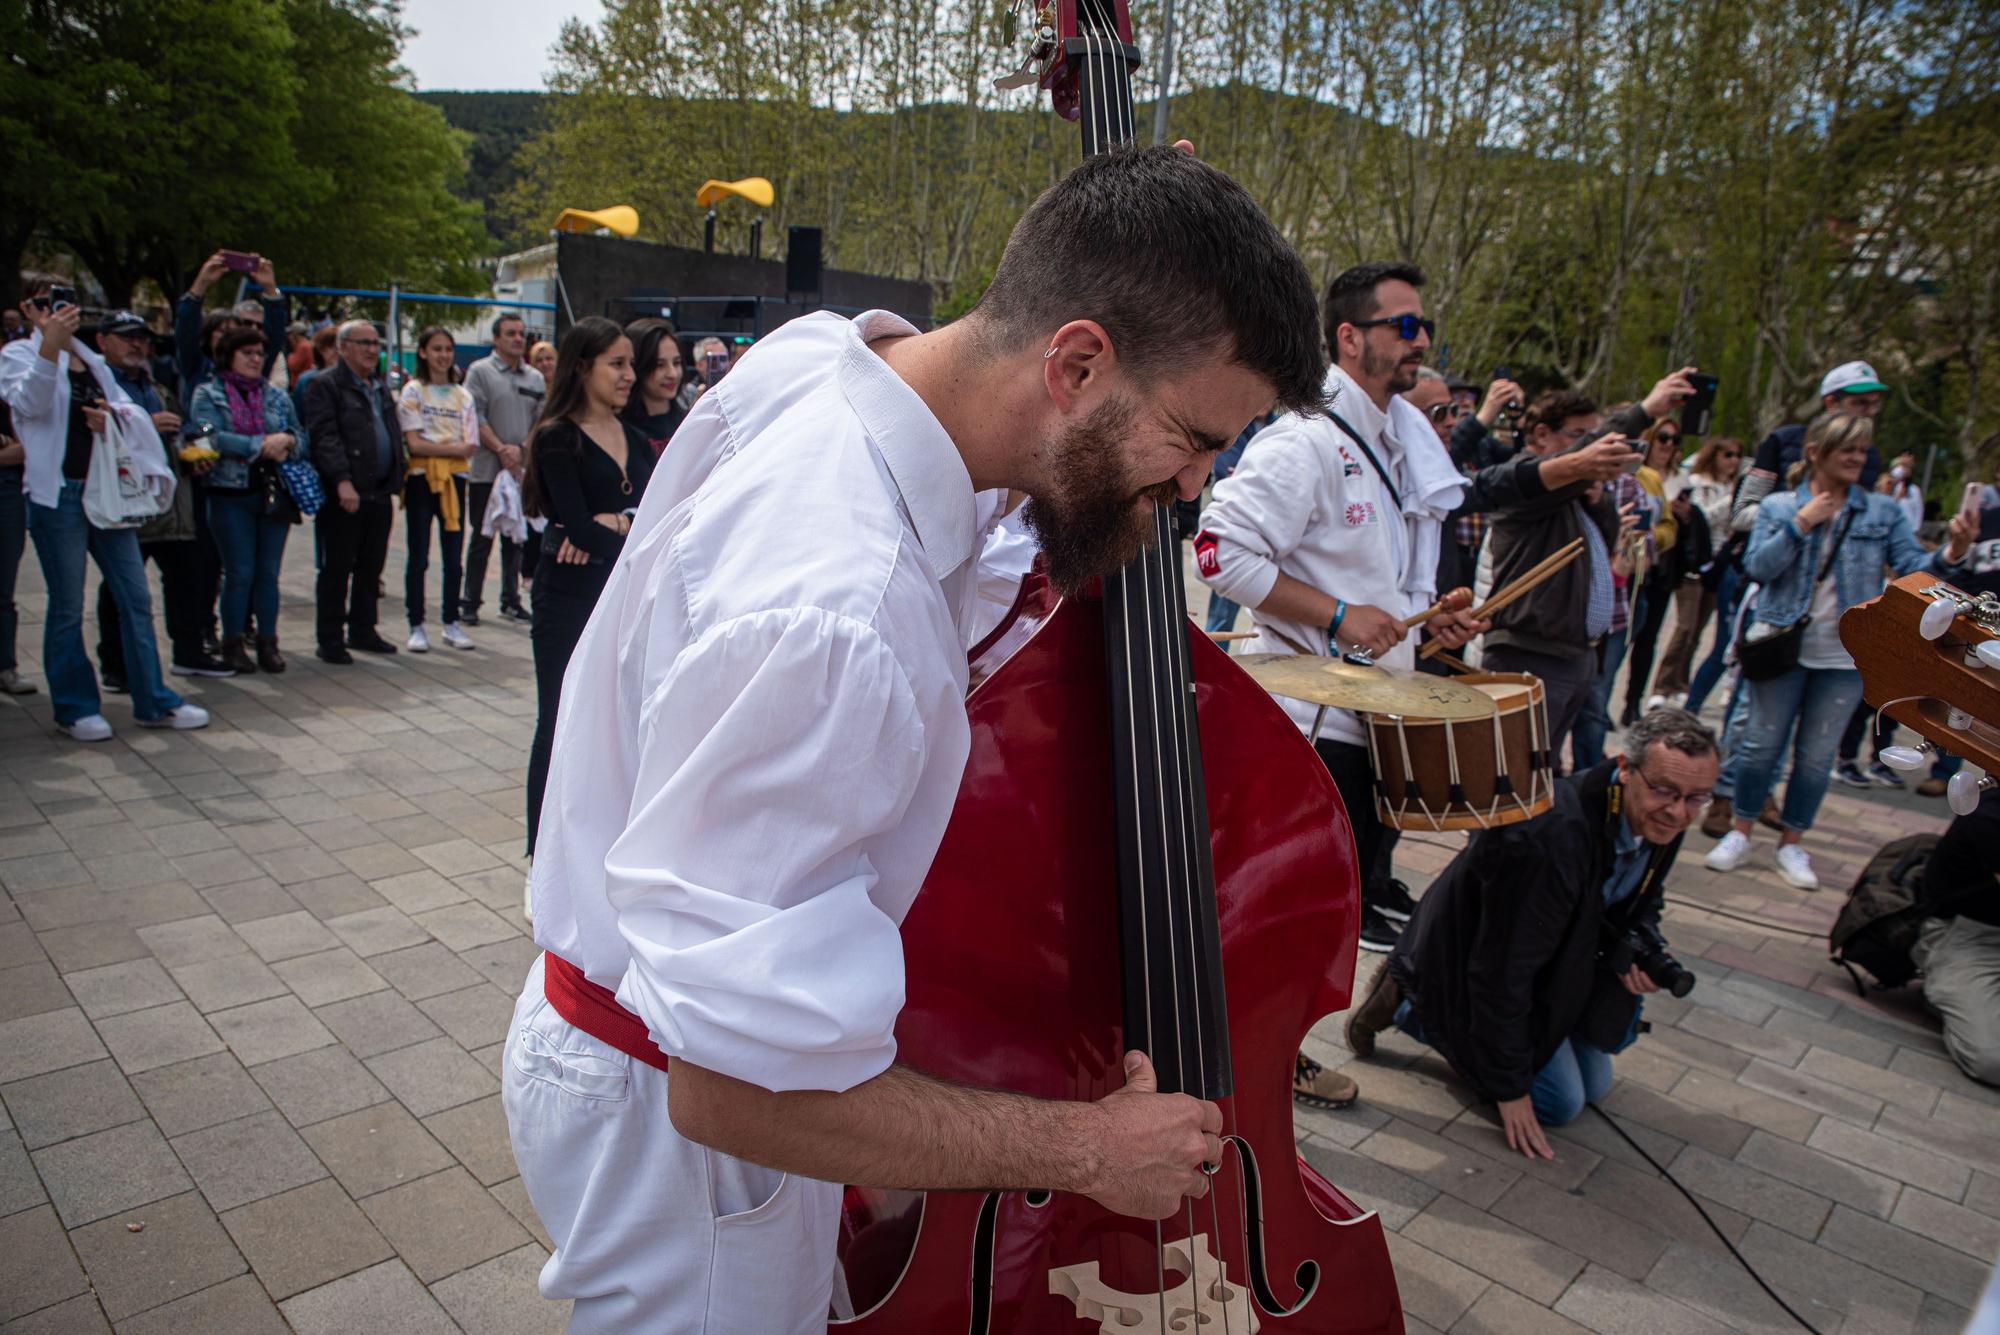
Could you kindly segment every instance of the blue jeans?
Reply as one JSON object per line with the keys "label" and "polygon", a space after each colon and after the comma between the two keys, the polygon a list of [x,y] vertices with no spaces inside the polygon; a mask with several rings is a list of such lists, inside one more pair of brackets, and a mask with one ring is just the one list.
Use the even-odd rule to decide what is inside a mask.
{"label": "blue jeans", "polygon": [[1685,706],[1689,712],[1697,713],[1723,673],[1741,589],[1741,574],[1731,565],[1724,570],[1718,585],[1715,610],[1716,628],[1714,642],[1708,655],[1699,665],[1692,678]]}
{"label": "blue jeans", "polygon": [[101,697],[82,634],[86,556],[95,561],[104,580],[110,583],[118,610],[126,670],[134,715],[141,722],[161,718],[184,702],[163,683],[154,632],[150,594],[135,529],[100,530],[89,523],[82,508],[82,482],[65,479],[57,507],[28,503],[28,525],[44,575],[48,599],[43,660],[57,724],[66,726],[101,711]]}
{"label": "blue jeans", "polygon": [[[1204,630],[1211,632],[1226,632],[1233,629],[1239,611],[1240,605],[1211,590]],[[1226,652],[1230,646],[1226,641],[1222,646]]]}
{"label": "blue jeans", "polygon": [[[1564,1126],[1576,1120],[1586,1103],[1600,1100],[1607,1094],[1613,1079],[1612,1056],[1575,1035],[1566,1039],[1534,1077],[1529,1095],[1538,1122],[1545,1126]],[[1417,1042],[1431,1046],[1408,998],[1400,1002],[1394,1017],[1394,1026]]]}
{"label": "blue jeans", "polygon": [[1571,745],[1573,762],[1571,772],[1580,772],[1601,762],[1604,756],[1604,744],[1610,728],[1609,704],[1614,680],[1626,654],[1630,630],[1628,626],[1608,633],[1602,643],[1602,664],[1582,711],[1573,727]]}
{"label": "blue jeans", "polygon": [[26,544],[26,513],[22,469],[17,467],[0,468],[0,671],[11,671],[18,667],[17,656],[18,614],[14,600],[18,571]]}
{"label": "blue jeans", "polygon": [[232,494],[209,491],[209,523],[220,553],[223,568],[220,603],[224,635],[240,635],[248,617],[254,612],[257,635],[275,637],[279,608],[279,576],[290,523],[263,517],[263,498],[260,493]]}
{"label": "blue jeans", "polygon": [[1745,685],[1751,700],[1749,726],[1743,730],[1732,801],[1738,820],[1754,820],[1773,787],[1788,733],[1796,725],[1791,778],[1787,785],[1781,820],[1789,830],[1802,832],[1810,828],[1830,783],[1839,740],[1862,692],[1860,674],[1855,669],[1815,669],[1796,667],[1778,677]]}

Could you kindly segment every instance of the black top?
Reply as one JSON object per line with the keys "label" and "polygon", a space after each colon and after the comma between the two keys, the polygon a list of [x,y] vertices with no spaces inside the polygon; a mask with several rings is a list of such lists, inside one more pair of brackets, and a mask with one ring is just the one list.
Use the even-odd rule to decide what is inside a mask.
{"label": "black top", "polygon": [[96,406],[105,396],[89,369],[72,366],[69,372],[71,392],[68,428],[62,471],[64,479],[81,481],[87,479],[93,443],[93,434],[86,423],[83,410],[86,405]]}
{"label": "black top", "polygon": [[[629,407],[622,420],[646,439],[651,455],[657,459],[686,415],[686,409],[675,399],[670,402],[667,411],[657,414],[648,414],[638,407]],[[634,392],[633,401],[636,406],[638,395]]]}
{"label": "black top", "polygon": [[543,544],[544,562],[553,561],[563,537],[598,561],[609,562],[621,552],[624,536],[593,520],[595,514],[624,512],[638,507],[654,466],[653,450],[647,439],[628,424],[620,423],[625,435],[627,458],[625,471],[573,421],[556,422],[535,438],[533,449],[540,512],[551,522]]}
{"label": "black top", "polygon": [[1959,915],[1989,926],[2000,926],[2000,793],[1987,792],[1973,813],[1955,818],[1934,851],[1925,870],[1923,895],[1926,905],[1939,917]]}

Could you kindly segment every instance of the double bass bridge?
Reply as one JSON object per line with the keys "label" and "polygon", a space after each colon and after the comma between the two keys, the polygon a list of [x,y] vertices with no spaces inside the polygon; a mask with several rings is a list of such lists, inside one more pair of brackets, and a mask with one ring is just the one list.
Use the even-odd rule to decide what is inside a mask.
{"label": "double bass bridge", "polygon": [[1223,1262],[1212,1253],[1208,1234],[1197,1234],[1187,1239],[1165,1243],[1161,1249],[1164,1268],[1187,1276],[1179,1286],[1159,1294],[1133,1294],[1112,1288],[1102,1280],[1096,1260],[1050,1271],[1049,1293],[1071,1301],[1080,1319],[1097,1322],[1100,1330],[1128,1335],[1194,1335],[1225,1331],[1253,1335],[1260,1326],[1247,1288],[1229,1282]]}

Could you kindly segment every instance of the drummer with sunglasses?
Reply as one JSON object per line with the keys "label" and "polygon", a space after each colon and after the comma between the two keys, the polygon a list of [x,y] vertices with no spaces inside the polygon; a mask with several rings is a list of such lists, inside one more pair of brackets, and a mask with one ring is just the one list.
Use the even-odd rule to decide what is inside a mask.
{"label": "drummer with sunglasses", "polygon": [[[1414,386],[1433,333],[1418,291],[1426,279],[1414,264],[1370,263],[1336,276],[1325,297],[1323,324],[1333,363],[1325,386],[1330,408],[1324,415],[1288,414],[1264,430],[1230,477],[1217,485],[1195,545],[1198,572],[1218,593],[1252,609],[1257,634],[1245,651],[1363,657],[1397,674],[1413,671],[1416,641],[1404,619],[1434,602],[1443,523],[1463,498],[1466,484],[1423,413],[1400,396]],[[1360,721],[1347,710],[1320,711],[1309,703],[1279,700],[1313,742],[1339,789],[1352,830],[1362,885],[1362,947],[1385,953],[1415,905],[1389,875],[1394,833],[1377,820],[1372,797],[1373,774]],[[1294,1096],[1313,1107],[1341,1107],[1355,1101],[1353,1081],[1300,1055]],[[1434,616],[1423,629],[1454,650],[1485,628],[1460,612]]]}

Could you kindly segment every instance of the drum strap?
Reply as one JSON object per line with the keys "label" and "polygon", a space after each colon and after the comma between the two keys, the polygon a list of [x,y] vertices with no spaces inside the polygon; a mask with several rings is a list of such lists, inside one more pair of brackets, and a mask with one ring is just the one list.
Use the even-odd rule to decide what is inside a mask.
{"label": "drum strap", "polygon": [[1329,411],[1329,415],[1334,423],[1358,445],[1388,491],[1399,513],[1403,508],[1399,492],[1371,448],[1359,433],[1336,412]]}

